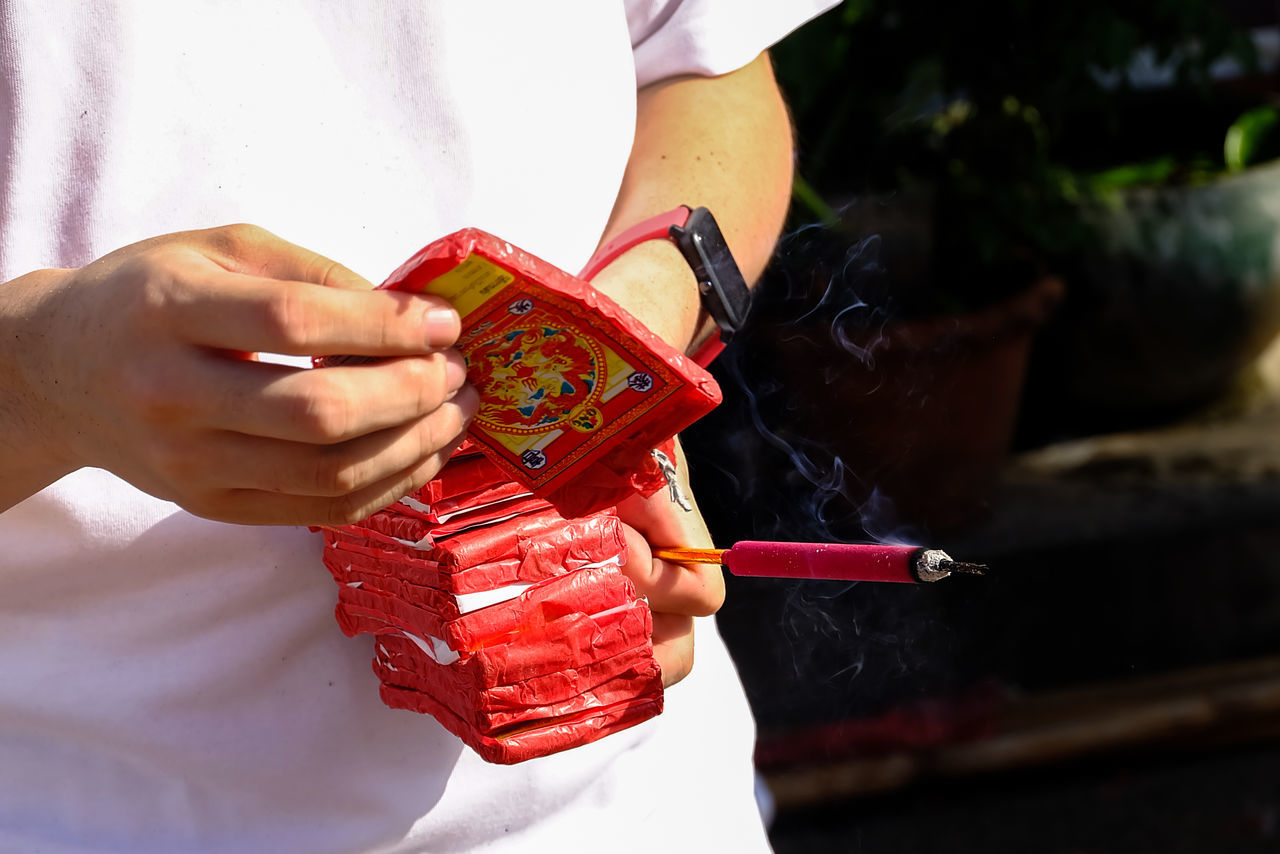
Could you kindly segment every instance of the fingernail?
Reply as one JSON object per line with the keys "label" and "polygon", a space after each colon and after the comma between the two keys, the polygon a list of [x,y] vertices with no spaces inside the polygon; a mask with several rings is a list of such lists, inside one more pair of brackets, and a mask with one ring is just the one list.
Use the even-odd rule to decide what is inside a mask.
{"label": "fingernail", "polygon": [[459,410],[462,416],[464,422],[469,422],[477,414],[479,407],[479,397],[473,386],[468,386],[461,390],[453,397],[452,402]]}
{"label": "fingernail", "polygon": [[452,308],[445,306],[429,308],[426,315],[426,331],[429,344],[433,346],[446,346],[456,340],[460,325],[458,314]]}
{"label": "fingernail", "polygon": [[466,363],[461,354],[455,350],[449,350],[445,352],[446,366],[445,374],[447,388],[451,391],[455,391],[462,387],[466,380]]}

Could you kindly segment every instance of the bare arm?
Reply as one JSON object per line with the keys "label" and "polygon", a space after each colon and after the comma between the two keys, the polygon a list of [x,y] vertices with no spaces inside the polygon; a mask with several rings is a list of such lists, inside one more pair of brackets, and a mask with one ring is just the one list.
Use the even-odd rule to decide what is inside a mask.
{"label": "bare arm", "polygon": [[[792,149],[789,119],[766,55],[742,69],[718,78],[684,78],[656,84],[640,92],[636,141],[619,197],[604,237],[605,242],[635,223],[683,204],[708,207],[714,213],[747,281],[754,282],[765,268],[785,216],[792,177]],[[693,616],[713,614],[723,602],[724,584],[719,566],[684,567],[651,558],[648,545],[711,546],[710,538],[700,513],[680,511],[662,492],[648,499],[633,499],[619,508],[623,518],[641,536],[631,536],[627,571],[654,609],[654,648],[668,686],[682,679],[693,665]],[[649,241],[625,253],[596,277],[594,283],[675,346],[690,352],[712,328],[700,311],[697,287],[687,263],[670,241]]]}
{"label": "bare arm", "polygon": [[[748,283],[755,283],[767,263],[786,214],[792,179],[792,140],[788,114],[766,54],[740,70],[717,78],[681,78],[655,84],[639,92],[636,140],[623,184],[602,243],[644,219],[684,204],[707,207],[714,213]],[[705,320],[697,331],[699,310],[697,288],[686,262],[668,241],[653,241],[636,247],[600,273],[594,283],[670,342],[681,348],[709,330]]]}

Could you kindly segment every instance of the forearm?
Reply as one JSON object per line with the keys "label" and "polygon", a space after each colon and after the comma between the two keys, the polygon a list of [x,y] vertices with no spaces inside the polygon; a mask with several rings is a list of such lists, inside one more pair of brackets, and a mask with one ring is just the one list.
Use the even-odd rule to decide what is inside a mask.
{"label": "forearm", "polygon": [[[766,54],[741,70],[716,78],[684,78],[656,83],[639,93],[636,139],[621,189],[602,243],[641,220],[683,204],[708,207],[714,214],[747,281],[754,284],[769,260],[787,209],[792,177],[792,144],[789,119]],[[700,327],[697,288],[687,263],[669,241],[651,241],[630,250],[598,275],[594,283],[675,346],[686,349],[710,329],[704,319]]]}

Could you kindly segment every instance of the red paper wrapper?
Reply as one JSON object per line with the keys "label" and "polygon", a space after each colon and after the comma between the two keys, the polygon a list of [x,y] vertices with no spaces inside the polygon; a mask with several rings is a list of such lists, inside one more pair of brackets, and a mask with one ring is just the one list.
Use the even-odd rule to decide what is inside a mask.
{"label": "red paper wrapper", "polygon": [[468,378],[480,391],[481,405],[468,436],[508,478],[524,484],[571,516],[614,505],[638,491],[649,495],[666,482],[648,454],[718,404],[721,393],[709,373],[661,340],[616,304],[583,281],[479,229],[464,229],[426,246],[392,274],[380,287],[437,294],[449,300],[461,314],[463,334],[457,345],[468,362]]}
{"label": "red paper wrapper", "polygon": [[[489,762],[513,763],[583,744],[657,715],[662,709],[661,673],[652,655],[650,611],[618,567],[627,551],[620,521],[611,511],[568,521],[549,508],[436,539],[439,528],[412,511],[403,515],[396,506],[373,522],[383,531],[357,526],[325,530],[324,561],[338,583],[337,621],[346,634],[369,633],[378,636],[373,667],[382,684],[380,695],[389,706],[432,714]],[[514,598],[463,614],[457,595],[509,595],[502,587],[541,578]],[[466,567],[465,559],[515,555]],[[406,545],[408,538],[433,542],[427,549]]]}
{"label": "red paper wrapper", "polygon": [[430,695],[480,734],[493,735],[518,724],[567,716],[646,694],[655,678],[661,679],[651,648],[644,646],[607,659],[592,661],[520,683],[494,687],[478,692],[465,692],[450,676],[449,668],[437,665],[417,671],[394,670],[374,659],[374,670],[385,685],[416,691]]}
{"label": "red paper wrapper", "polygon": [[381,591],[365,587],[339,586],[338,620],[347,635],[385,631],[388,626],[422,637],[429,636],[440,638],[454,651],[470,652],[488,644],[509,642],[518,634],[540,629],[556,619],[573,614],[593,615],[628,604],[636,599],[633,583],[613,567],[597,567],[580,570],[536,584],[514,599],[451,619],[425,607],[414,605]]}
{"label": "red paper wrapper", "polygon": [[429,611],[443,620],[456,620],[463,614],[459,609],[458,600],[454,594],[444,592],[432,587],[414,584],[398,577],[364,572],[353,566],[343,573],[343,579],[340,583],[350,586],[356,586],[367,592],[375,592],[399,599],[406,603]]}
{"label": "red paper wrapper", "polygon": [[440,540],[430,549],[417,549],[390,538],[353,526],[323,531],[326,544],[324,559],[331,571],[340,570],[348,563],[361,565],[364,570],[400,576],[410,582],[460,594],[487,590],[513,583],[539,581],[620,555],[625,559],[626,545],[620,521],[613,514],[602,514],[566,521],[553,511],[502,523],[497,526],[468,531]]}
{"label": "red paper wrapper", "polygon": [[420,515],[414,515],[403,512],[395,505],[377,512],[361,522],[359,526],[408,543],[417,543],[428,545],[435,541],[469,529],[490,525],[496,522],[517,517],[525,517],[536,512],[552,509],[550,504],[541,498],[527,497],[513,499],[470,511],[459,513],[445,523],[434,523]]}
{"label": "red paper wrapper", "polygon": [[[443,469],[430,481],[414,494],[419,501],[432,505],[443,500],[474,493],[492,487],[513,482],[504,473],[468,441],[453,454]],[[464,452],[463,447],[470,448],[470,452]],[[522,486],[524,492],[529,489]]]}
{"label": "red paper wrapper", "polygon": [[375,646],[377,656],[391,666],[404,670],[415,670],[427,666],[448,667],[467,693],[481,691],[495,686],[521,682],[589,662],[595,658],[610,658],[637,647],[649,646],[652,629],[651,615],[646,604],[639,600],[629,606],[594,616],[575,614],[550,622],[540,631],[522,635],[519,642],[483,647],[447,665],[437,665],[415,641],[398,633],[378,634]]}
{"label": "red paper wrapper", "polygon": [[[398,575],[366,570],[353,561],[344,565],[335,565],[330,570],[338,584],[391,596],[411,605],[427,610],[445,620],[455,620],[467,613],[507,602],[546,580],[519,582],[487,588],[468,594],[459,594],[432,586],[417,584]],[[621,564],[621,559],[616,557],[606,562],[593,564],[579,568],[597,567],[618,568]],[[570,570],[563,570],[559,575],[567,574]]]}
{"label": "red paper wrapper", "polygon": [[660,677],[656,689],[606,707],[593,709],[570,717],[546,721],[525,723],[497,736],[478,733],[430,695],[383,684],[380,690],[381,700],[390,707],[430,714],[473,749],[486,761],[497,764],[514,764],[579,746],[633,726],[661,713],[663,705]]}
{"label": "red paper wrapper", "polygon": [[517,557],[523,562],[560,562],[567,558],[583,556],[601,560],[614,554],[625,553],[625,540],[620,522],[612,511],[568,520],[553,509],[535,512],[500,525],[469,530],[438,539],[431,554],[443,567],[463,569],[506,557]]}
{"label": "red paper wrapper", "polygon": [[553,509],[534,512],[504,524],[464,531],[447,537],[438,538],[431,554],[442,566],[450,568],[465,568],[505,557],[517,557],[523,560],[540,559],[554,561],[569,555],[598,555],[600,559],[626,550],[621,527],[612,511],[592,516],[567,519]]}
{"label": "red paper wrapper", "polygon": [[406,497],[386,509],[391,512],[414,517],[436,525],[444,524],[459,515],[478,510],[485,510],[531,497],[531,493],[522,485],[512,481],[507,481],[468,493],[446,497],[428,503],[422,500],[421,492]]}
{"label": "red paper wrapper", "polygon": [[330,548],[325,549],[323,561],[339,585],[347,582],[347,572],[357,567],[362,571],[391,576],[458,595],[484,592],[514,584],[536,582],[600,562],[595,560],[580,560],[567,556],[561,561],[523,561],[518,558],[510,558],[456,571],[442,570],[440,563],[411,557],[367,544],[364,540],[335,535]]}
{"label": "red paper wrapper", "polygon": [[[461,568],[496,559],[518,555],[522,544],[542,537],[562,535],[567,529],[568,520],[549,507],[511,519],[508,524],[483,526],[453,533],[438,540],[431,535],[431,528],[416,529],[411,521],[393,523],[388,534],[360,523],[329,530],[380,545],[387,550],[434,561],[450,568]],[[401,533],[409,536],[395,536]]]}

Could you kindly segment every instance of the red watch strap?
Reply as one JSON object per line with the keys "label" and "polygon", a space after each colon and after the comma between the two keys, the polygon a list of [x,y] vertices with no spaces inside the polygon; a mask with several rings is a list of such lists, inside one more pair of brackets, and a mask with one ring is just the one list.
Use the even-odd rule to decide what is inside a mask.
{"label": "red watch strap", "polygon": [[670,238],[670,227],[682,227],[688,220],[692,209],[686,206],[681,206],[673,210],[643,221],[629,228],[599,248],[579,274],[579,278],[589,282],[601,270],[623,253],[638,244],[653,239]]}
{"label": "red watch strap", "polygon": [[[672,238],[671,229],[683,227],[687,223],[692,211],[688,206],[681,206],[673,210],[645,220],[629,228],[599,248],[579,274],[579,278],[589,282],[601,270],[630,248],[648,240]],[[724,349],[725,344],[721,334],[716,330],[698,349],[691,357],[698,364],[706,368]]]}
{"label": "red watch strap", "polygon": [[714,330],[712,334],[690,357],[693,361],[703,367],[708,367],[715,358],[725,349],[726,345],[721,334]]}

